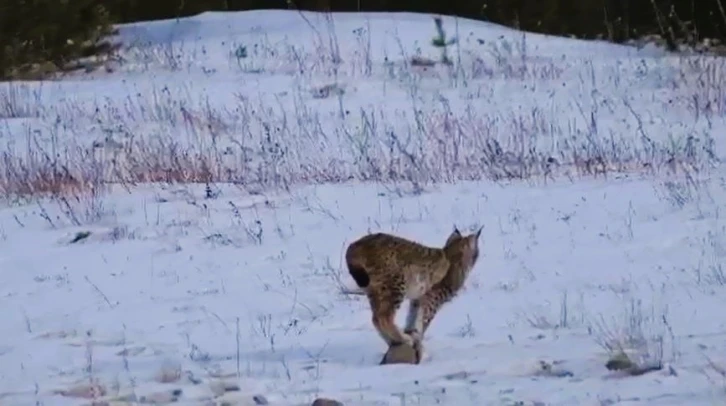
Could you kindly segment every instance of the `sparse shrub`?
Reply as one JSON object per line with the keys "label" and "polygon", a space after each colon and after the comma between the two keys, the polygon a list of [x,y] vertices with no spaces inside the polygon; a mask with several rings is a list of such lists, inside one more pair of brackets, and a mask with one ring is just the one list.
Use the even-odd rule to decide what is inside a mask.
{"label": "sparse shrub", "polygon": [[[644,308],[642,300],[631,298],[625,308],[624,317],[620,319],[615,318],[611,321],[607,321],[602,317],[589,328],[594,332],[596,341],[609,355],[604,367],[611,371],[621,371],[628,375],[635,376],[662,369],[666,359],[674,360],[678,354],[674,346],[675,336],[668,321],[667,310],[663,310],[663,314],[657,315],[654,308],[648,309]],[[665,353],[667,347],[672,351],[669,355]]]}

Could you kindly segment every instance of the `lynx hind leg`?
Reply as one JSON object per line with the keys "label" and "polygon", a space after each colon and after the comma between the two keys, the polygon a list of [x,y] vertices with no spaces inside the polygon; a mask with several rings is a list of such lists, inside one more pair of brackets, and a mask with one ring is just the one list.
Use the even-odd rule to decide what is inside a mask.
{"label": "lynx hind leg", "polygon": [[406,344],[413,345],[413,339],[408,335],[403,333],[395,323],[395,316],[405,297],[405,293],[402,284],[381,289],[373,289],[369,290],[368,295],[372,313],[372,321],[379,334],[389,347],[395,345]]}

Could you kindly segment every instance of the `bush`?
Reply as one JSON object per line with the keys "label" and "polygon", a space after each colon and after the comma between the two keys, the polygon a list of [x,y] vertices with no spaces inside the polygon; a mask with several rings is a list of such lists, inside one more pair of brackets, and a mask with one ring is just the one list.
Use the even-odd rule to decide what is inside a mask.
{"label": "bush", "polygon": [[112,33],[112,19],[105,5],[109,1],[95,0],[0,0],[0,79],[34,76],[41,76],[55,70],[64,68],[68,63],[81,57],[93,55],[109,49],[109,44],[101,42],[103,37]]}

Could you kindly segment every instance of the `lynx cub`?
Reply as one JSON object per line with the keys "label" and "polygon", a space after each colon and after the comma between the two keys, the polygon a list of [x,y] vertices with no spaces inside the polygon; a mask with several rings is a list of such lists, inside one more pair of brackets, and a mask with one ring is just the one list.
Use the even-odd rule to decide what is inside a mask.
{"label": "lynx cub", "polygon": [[[482,228],[472,235],[463,236],[456,227],[442,248],[428,247],[403,238],[383,233],[379,233],[367,235],[350,244],[346,252],[346,261],[349,272],[357,284],[365,293],[369,300],[372,313],[372,322],[380,335],[390,347],[402,344],[407,344],[419,349],[425,332],[435,315],[442,305],[454,298],[479,257],[478,241]],[[405,297],[411,301],[404,333],[395,325],[395,316]]]}

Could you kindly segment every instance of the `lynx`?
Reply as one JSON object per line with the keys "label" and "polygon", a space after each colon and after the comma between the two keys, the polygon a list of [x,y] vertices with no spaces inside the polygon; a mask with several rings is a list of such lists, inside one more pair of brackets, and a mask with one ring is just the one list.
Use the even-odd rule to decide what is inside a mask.
{"label": "lynx", "polygon": [[[382,233],[369,234],[351,243],[346,250],[346,261],[349,273],[368,298],[372,314],[372,322],[380,336],[391,347],[403,344],[411,345],[420,353],[424,334],[439,309],[456,296],[479,257],[478,242],[482,227],[475,233],[463,236],[455,226],[453,231],[446,241],[443,248],[433,248],[393,235]],[[411,300],[405,328],[403,333],[395,323],[395,316],[405,298]]]}

